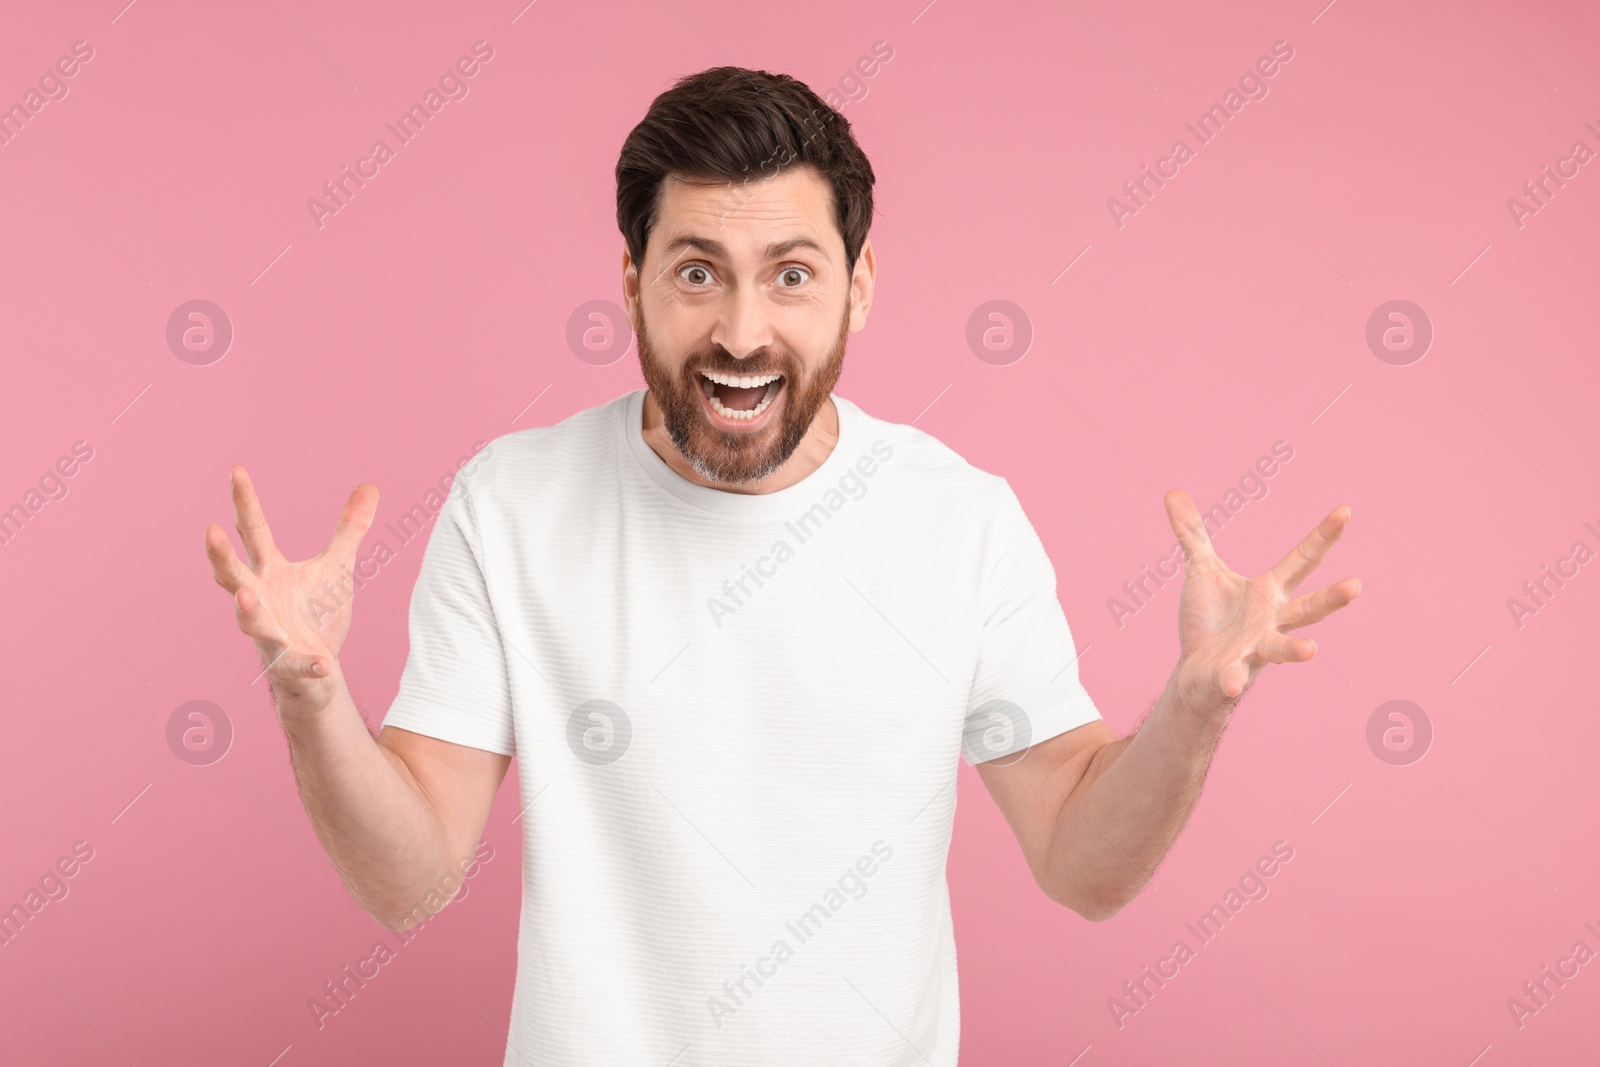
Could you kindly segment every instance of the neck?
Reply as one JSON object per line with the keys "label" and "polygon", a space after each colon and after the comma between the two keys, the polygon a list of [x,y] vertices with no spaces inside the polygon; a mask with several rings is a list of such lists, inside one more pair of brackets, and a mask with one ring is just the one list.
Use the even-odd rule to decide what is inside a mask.
{"label": "neck", "polygon": [[837,443],[839,432],[838,412],[831,395],[817,413],[800,444],[780,468],[764,479],[736,484],[714,482],[706,479],[682,456],[668,434],[658,406],[652,393],[646,390],[642,423],[642,437],[651,448],[675,473],[696,484],[732,493],[758,495],[774,492],[798,483],[823,464]]}

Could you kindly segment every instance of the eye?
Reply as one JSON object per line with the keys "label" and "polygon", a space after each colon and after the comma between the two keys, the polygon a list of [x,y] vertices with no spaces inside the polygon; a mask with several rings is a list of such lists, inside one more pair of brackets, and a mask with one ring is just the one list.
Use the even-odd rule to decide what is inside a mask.
{"label": "eye", "polygon": [[[701,264],[689,264],[679,270],[678,276],[696,286],[707,284],[710,279],[710,272]],[[687,272],[693,271],[705,277],[704,281],[686,276]]]}
{"label": "eye", "polygon": [[[811,276],[805,268],[791,266],[781,271],[779,276],[781,288],[796,288]],[[791,285],[782,283],[793,276],[800,276],[800,280]]]}

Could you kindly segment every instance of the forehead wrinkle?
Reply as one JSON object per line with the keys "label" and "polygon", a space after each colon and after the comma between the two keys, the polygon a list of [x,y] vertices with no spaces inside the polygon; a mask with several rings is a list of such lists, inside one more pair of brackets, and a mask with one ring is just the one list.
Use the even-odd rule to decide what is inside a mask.
{"label": "forehead wrinkle", "polygon": [[682,221],[674,228],[678,232],[710,226],[720,230],[736,227],[741,223],[751,223],[789,226],[799,231],[810,232],[811,216],[788,205],[733,205],[730,211],[726,201],[709,201],[702,205],[689,205],[681,214]]}

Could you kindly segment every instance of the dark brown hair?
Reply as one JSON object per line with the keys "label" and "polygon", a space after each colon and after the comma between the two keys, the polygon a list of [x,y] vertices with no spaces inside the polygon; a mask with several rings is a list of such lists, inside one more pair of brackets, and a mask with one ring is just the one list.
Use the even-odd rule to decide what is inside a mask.
{"label": "dark brown hair", "polygon": [[668,174],[690,181],[739,183],[764,180],[790,167],[812,165],[832,190],[836,221],[845,247],[847,272],[852,271],[872,221],[874,171],[851,133],[850,123],[801,81],[788,75],[724,65],[685,76],[654,99],[647,113],[625,139],[616,168],[618,224],[635,265],[642,266],[649,234],[655,223],[662,183]]}

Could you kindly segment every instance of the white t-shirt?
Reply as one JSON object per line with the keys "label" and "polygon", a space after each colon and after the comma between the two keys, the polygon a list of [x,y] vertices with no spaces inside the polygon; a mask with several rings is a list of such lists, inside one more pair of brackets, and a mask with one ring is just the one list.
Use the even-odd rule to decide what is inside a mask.
{"label": "white t-shirt", "polygon": [[957,967],[945,870],[956,797],[957,765],[1001,758],[1100,717],[1082,685],[1050,561],[1011,488],[914,427],[879,420],[835,394],[841,436],[825,462],[797,485],[764,495],[737,494],[696,485],[674,472],[641,438],[643,389],[545,426],[501,436],[456,480],[431,532],[410,607],[410,654],[385,724],[518,758],[524,890],[506,1065],[956,1065],[959,1033]]}

